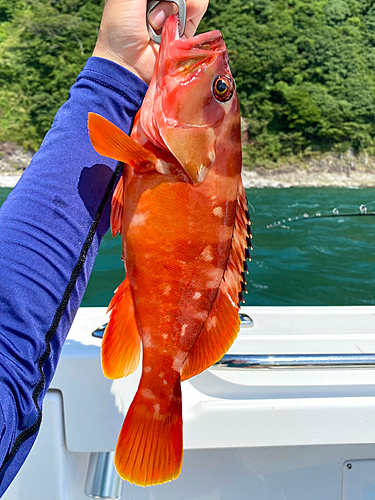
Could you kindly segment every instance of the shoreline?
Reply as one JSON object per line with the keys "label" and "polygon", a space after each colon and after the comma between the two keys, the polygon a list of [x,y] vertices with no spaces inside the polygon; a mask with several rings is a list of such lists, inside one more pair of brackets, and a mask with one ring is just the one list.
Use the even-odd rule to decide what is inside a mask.
{"label": "shoreline", "polygon": [[13,188],[21,177],[21,176],[23,172],[18,173],[14,173],[14,172],[10,173],[0,172],[0,188]]}
{"label": "shoreline", "polygon": [[[347,188],[357,189],[360,188],[371,188],[375,187],[375,171],[367,171],[353,170],[347,173],[339,172],[331,172],[296,169],[292,170],[266,170],[264,169],[251,171],[243,168],[242,176],[245,188],[281,188],[304,187],[315,187],[320,188],[324,187]],[[16,172],[0,172],[0,187],[5,188],[13,188],[20,178],[23,172],[21,171]]]}
{"label": "shoreline", "polygon": [[[270,167],[253,164],[251,171],[246,164],[245,158],[243,165],[242,176],[245,188],[275,188],[310,187],[363,188],[375,188],[375,155],[371,156],[365,152],[356,155],[350,147],[345,153],[329,152],[303,158],[290,157],[280,158],[280,161]],[[30,151],[25,151],[22,147],[12,143],[0,143],[0,187],[13,188],[31,161],[34,154]]]}
{"label": "shoreline", "polygon": [[375,171],[352,170],[347,172],[332,172],[304,169],[297,169],[290,170],[265,170],[265,169],[249,171],[244,169],[242,175],[245,188],[273,188],[314,187],[321,188],[325,187],[346,188],[358,189],[359,188],[370,188],[375,187]]}

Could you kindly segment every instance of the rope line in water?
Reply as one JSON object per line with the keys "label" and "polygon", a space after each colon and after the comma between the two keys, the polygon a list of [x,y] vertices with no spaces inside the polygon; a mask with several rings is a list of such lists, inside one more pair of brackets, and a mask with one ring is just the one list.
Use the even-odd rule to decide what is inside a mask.
{"label": "rope line in water", "polygon": [[289,224],[293,222],[297,222],[309,220],[328,218],[354,217],[371,216],[375,216],[375,212],[368,212],[366,205],[360,205],[359,209],[359,213],[346,213],[340,214],[337,208],[332,209],[332,214],[322,215],[319,211],[314,215],[310,215],[306,213],[301,216],[297,216],[293,218],[283,219],[266,226],[268,230],[269,229],[278,227],[285,228],[289,228],[284,224]]}

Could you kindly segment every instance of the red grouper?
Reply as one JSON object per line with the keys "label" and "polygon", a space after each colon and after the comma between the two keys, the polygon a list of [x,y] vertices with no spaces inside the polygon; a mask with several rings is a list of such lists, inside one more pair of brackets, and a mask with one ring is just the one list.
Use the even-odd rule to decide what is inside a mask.
{"label": "red grouper", "polygon": [[203,371],[222,357],[236,338],[240,325],[238,310],[245,284],[244,273],[251,235],[246,196],[241,177],[240,109],[224,41],[218,30],[186,39],[178,39],[178,16],[172,16],[166,21],[154,74],[142,106],[136,117],[130,138],[116,126],[99,115],[89,113],[89,132],[92,145],[98,153],[125,163],[123,174],[113,196],[111,216],[112,234],[121,233],[126,277],[117,290],[109,306],[111,316],[102,342],[102,365],[105,376],[111,379],[127,376],[137,368],[143,343],[143,370],[138,390],[128,411],[118,439],[115,456],[115,465],[120,476],[132,483],[144,486],[163,483],[177,478],[181,470],[183,452],[181,382]]}

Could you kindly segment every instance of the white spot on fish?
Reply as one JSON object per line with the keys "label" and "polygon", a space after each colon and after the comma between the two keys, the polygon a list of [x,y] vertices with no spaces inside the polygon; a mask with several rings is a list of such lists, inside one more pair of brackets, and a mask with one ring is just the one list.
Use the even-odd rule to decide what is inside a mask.
{"label": "white spot on fish", "polygon": [[170,284],[166,284],[168,285],[165,285],[163,294],[166,295],[168,295],[170,293],[171,289],[172,288]]}
{"label": "white spot on fish", "polygon": [[218,242],[222,243],[226,242],[225,243],[232,239],[232,235],[233,229],[227,226],[222,226],[220,233],[218,235]]}
{"label": "white spot on fish", "polygon": [[167,385],[167,380],[164,379],[163,382],[164,385]]}
{"label": "white spot on fish", "polygon": [[207,281],[205,284],[205,288],[209,289],[213,289],[218,287],[223,277],[223,271],[221,268],[212,266],[211,267],[207,269]]}
{"label": "white spot on fish", "polygon": [[188,326],[188,324],[184,324],[182,327],[181,332],[181,336],[184,336],[186,332],[186,330]]}
{"label": "white spot on fish", "polygon": [[146,373],[150,373],[151,371],[151,367],[149,366],[145,367],[144,368],[144,372]]}
{"label": "white spot on fish", "polygon": [[187,356],[187,352],[185,351],[180,350],[176,355],[176,356],[173,363],[173,369],[176,371],[180,371],[183,363],[185,360]]}
{"label": "white spot on fish", "polygon": [[147,219],[148,213],[149,212],[144,213],[135,213],[132,219],[132,225],[140,226],[145,224]]}
{"label": "white spot on fish", "polygon": [[164,376],[164,372],[160,372],[159,375],[160,378],[163,378]]}
{"label": "white spot on fish", "polygon": [[168,334],[162,334],[162,336],[165,340],[166,339],[168,338]]}
{"label": "white spot on fish", "polygon": [[218,206],[214,208],[212,213],[216,216],[220,218],[223,218],[224,216],[224,211],[222,207]]}
{"label": "white spot on fish", "polygon": [[155,404],[154,407],[155,412],[155,416],[158,416],[160,411],[160,406],[159,404]]}
{"label": "white spot on fish", "polygon": [[207,262],[211,262],[213,259],[212,250],[211,246],[206,246],[208,247],[205,247],[201,254],[202,259]]}
{"label": "white spot on fish", "polygon": [[153,393],[150,389],[142,389],[141,391],[141,395],[145,398],[148,399],[155,399],[155,397]]}
{"label": "white spot on fish", "polygon": [[205,311],[199,311],[194,314],[194,318],[202,321],[206,321],[205,320],[207,316],[207,312]]}
{"label": "white spot on fish", "polygon": [[208,329],[215,328],[217,324],[217,320],[216,316],[213,316],[209,318],[207,322],[207,327]]}
{"label": "white spot on fish", "polygon": [[153,344],[151,338],[151,334],[148,332],[144,330],[143,332],[142,339],[143,347],[147,348],[152,346]]}
{"label": "white spot on fish", "polygon": [[197,300],[201,297],[201,293],[199,292],[195,292],[194,296],[193,294],[193,299]]}

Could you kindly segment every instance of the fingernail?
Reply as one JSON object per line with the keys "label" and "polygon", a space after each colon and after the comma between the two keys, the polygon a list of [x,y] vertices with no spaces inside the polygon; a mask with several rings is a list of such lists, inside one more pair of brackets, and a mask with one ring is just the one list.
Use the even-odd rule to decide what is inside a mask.
{"label": "fingernail", "polygon": [[164,10],[160,10],[156,12],[152,11],[149,15],[149,22],[151,26],[152,26],[154,30],[158,30],[162,28],[166,21],[168,16]]}

